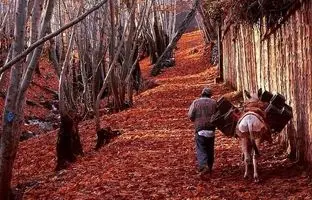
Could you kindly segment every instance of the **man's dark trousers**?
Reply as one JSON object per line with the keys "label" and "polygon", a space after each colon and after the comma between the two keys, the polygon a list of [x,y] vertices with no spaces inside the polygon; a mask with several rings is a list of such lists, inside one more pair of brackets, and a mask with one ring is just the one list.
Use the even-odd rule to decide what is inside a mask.
{"label": "man's dark trousers", "polygon": [[205,137],[200,135],[199,136],[197,132],[195,136],[196,144],[196,148],[197,158],[199,165],[199,169],[201,169],[206,166],[208,166],[210,170],[211,169],[212,169],[214,161],[214,145],[215,137]]}

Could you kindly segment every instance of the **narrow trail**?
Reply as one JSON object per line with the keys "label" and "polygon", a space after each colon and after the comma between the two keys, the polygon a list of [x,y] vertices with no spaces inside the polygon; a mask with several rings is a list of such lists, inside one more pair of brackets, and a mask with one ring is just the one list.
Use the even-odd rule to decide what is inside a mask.
{"label": "narrow trail", "polygon": [[[110,126],[116,129],[122,130],[123,134],[98,151],[93,150],[95,142],[94,125],[92,121],[83,122],[80,126],[80,131],[84,147],[85,155],[67,169],[57,173],[53,172],[55,161],[55,150],[56,134],[52,133],[21,143],[15,165],[14,184],[28,185],[24,195],[24,199],[312,199],[312,187],[305,172],[299,167],[289,162],[277,144],[263,146],[259,165],[262,182],[258,184],[253,183],[252,180],[243,180],[243,165],[240,154],[239,144],[236,139],[226,137],[218,131],[216,141],[216,160],[213,175],[203,180],[198,177],[196,170],[193,125],[187,118],[187,110],[193,99],[198,97],[204,86],[209,86],[214,92],[216,99],[225,94],[230,95],[232,91],[223,84],[215,84],[216,70],[208,64],[208,56],[204,56],[204,49],[200,31],[183,35],[176,53],[176,66],[168,69],[154,80],[160,85],[136,96],[134,108],[129,109],[120,113],[102,117],[102,126]],[[147,61],[143,61],[143,74],[147,75],[149,71]]]}

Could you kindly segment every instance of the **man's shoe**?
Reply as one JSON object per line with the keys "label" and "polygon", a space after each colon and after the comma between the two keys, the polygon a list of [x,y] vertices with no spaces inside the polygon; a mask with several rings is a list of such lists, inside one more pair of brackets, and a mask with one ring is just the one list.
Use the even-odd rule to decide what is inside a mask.
{"label": "man's shoe", "polygon": [[200,176],[205,175],[211,172],[210,171],[210,170],[208,166],[201,166],[198,171],[199,171],[199,174]]}
{"label": "man's shoe", "polygon": [[212,167],[210,166],[208,166],[208,172],[211,176],[212,172]]}

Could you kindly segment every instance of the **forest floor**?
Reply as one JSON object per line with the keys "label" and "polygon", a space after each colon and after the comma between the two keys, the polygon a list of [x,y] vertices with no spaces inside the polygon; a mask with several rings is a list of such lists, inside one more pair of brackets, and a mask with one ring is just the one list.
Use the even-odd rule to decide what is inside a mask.
{"label": "forest floor", "polygon": [[162,74],[154,78],[148,77],[150,67],[147,59],[141,62],[142,70],[144,76],[157,82],[159,86],[141,93],[135,97],[134,107],[119,113],[101,116],[102,127],[110,126],[114,129],[122,130],[122,134],[98,151],[94,151],[95,141],[95,129],[93,121],[85,121],[80,124],[80,132],[85,154],[68,168],[58,172],[54,171],[56,160],[55,154],[56,138],[56,131],[21,142],[14,168],[13,187],[24,191],[23,199],[238,199],[312,199],[312,184],[307,172],[303,168],[289,161],[286,157],[285,151],[278,145],[276,140],[270,145],[265,143],[260,149],[259,167],[260,183],[256,184],[251,179],[247,180],[242,179],[244,169],[238,140],[226,137],[222,133],[217,132],[215,150],[215,162],[213,174],[204,178],[199,178],[196,167],[193,124],[187,119],[187,111],[192,101],[199,96],[202,89],[206,86],[211,87],[214,93],[213,98],[217,99],[224,94],[230,97],[235,93],[230,88],[223,84],[216,84],[214,80],[218,71],[209,64],[209,56],[205,53],[201,32],[193,32],[184,35],[180,41],[176,53],[176,66],[165,70]]}
{"label": "forest floor", "polygon": [[[55,129],[58,125],[58,116],[54,113],[52,111],[50,107],[54,101],[58,99],[57,93],[58,87],[58,79],[55,75],[55,73],[51,65],[46,58],[40,60],[39,70],[40,68],[40,74],[34,72],[34,76],[29,88],[28,89],[26,94],[27,100],[24,110],[25,119],[25,123],[23,126],[23,133],[29,132],[36,136],[43,134],[47,132]],[[8,88],[10,72],[7,70],[4,83],[0,87],[0,92],[6,93],[6,88]],[[0,128],[1,130],[3,107],[4,109],[4,97],[0,96]]]}

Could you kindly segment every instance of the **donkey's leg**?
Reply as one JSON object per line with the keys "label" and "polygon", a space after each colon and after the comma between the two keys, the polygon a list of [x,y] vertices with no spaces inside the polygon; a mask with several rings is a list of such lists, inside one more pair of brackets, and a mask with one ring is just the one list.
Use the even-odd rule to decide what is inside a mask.
{"label": "donkey's leg", "polygon": [[253,169],[254,172],[253,177],[254,175],[254,180],[255,182],[259,182],[259,179],[257,169],[257,156],[253,150],[253,167],[254,171]]}
{"label": "donkey's leg", "polygon": [[[254,173],[253,177],[254,175],[254,180],[255,182],[259,182],[259,179],[257,167],[257,162],[258,154],[257,156],[254,150],[253,151],[253,165]],[[256,145],[259,149],[260,143],[260,139],[257,139],[256,141]]]}
{"label": "donkey's leg", "polygon": [[243,151],[244,159],[245,169],[244,178],[247,178],[249,173],[249,168],[250,168],[249,166],[251,163],[250,149],[249,140],[248,138],[242,138],[241,141],[242,153]]}

